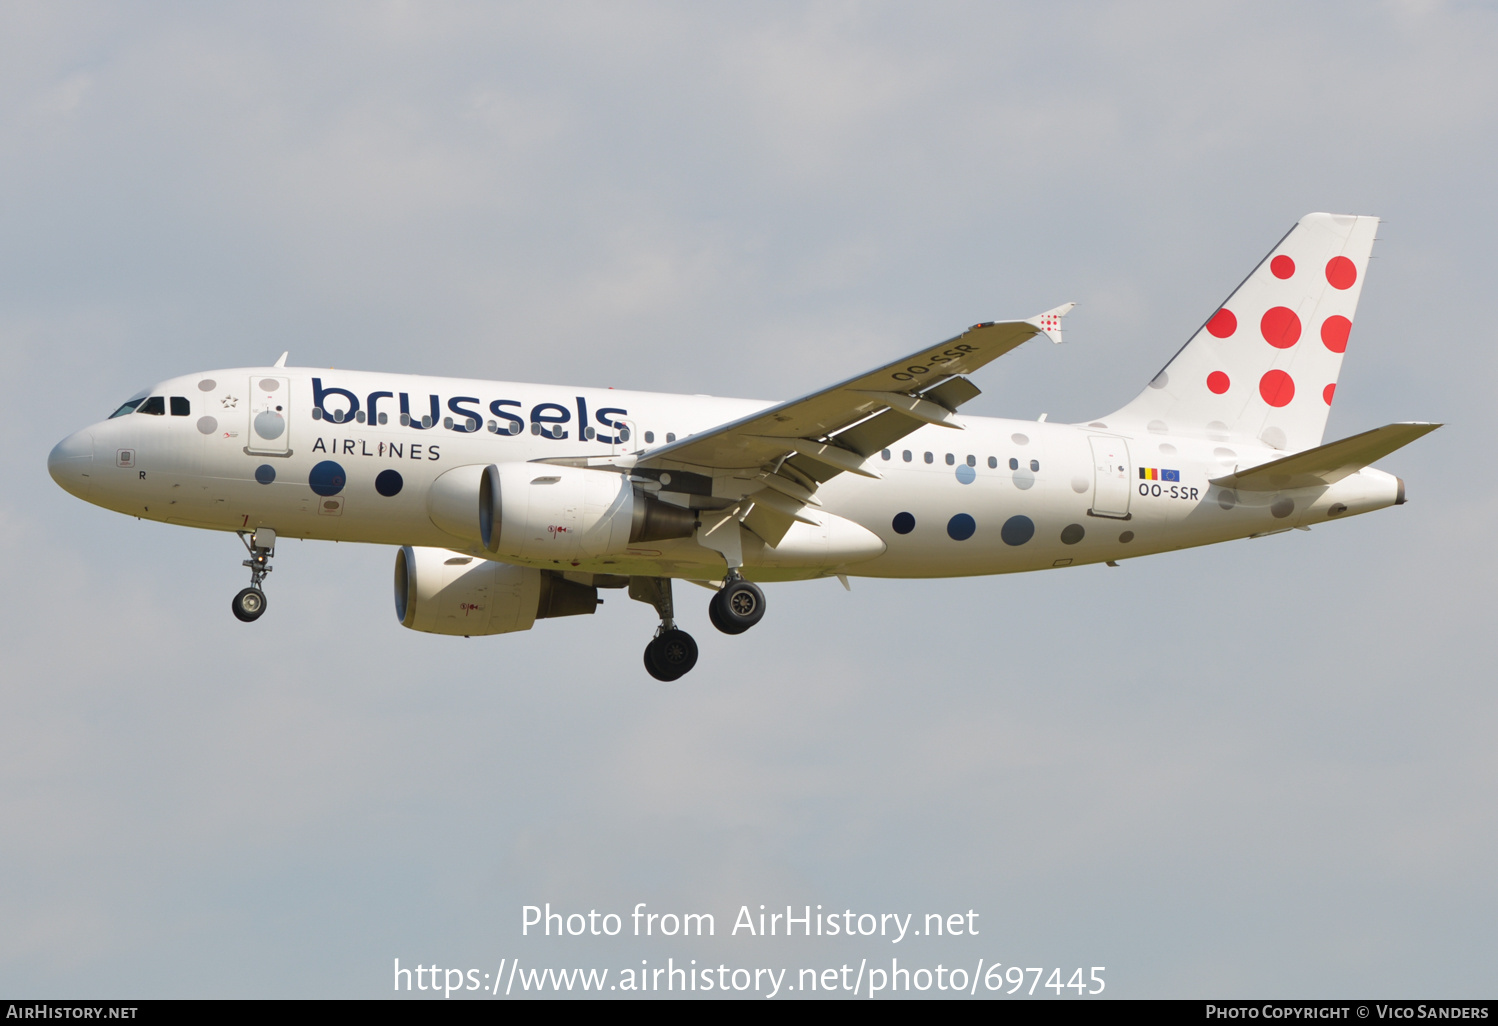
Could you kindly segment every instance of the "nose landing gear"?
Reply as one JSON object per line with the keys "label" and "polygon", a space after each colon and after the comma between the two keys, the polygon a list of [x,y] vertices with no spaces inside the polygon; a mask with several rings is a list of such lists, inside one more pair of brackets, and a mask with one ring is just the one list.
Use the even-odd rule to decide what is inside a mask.
{"label": "nose landing gear", "polygon": [[694,667],[698,657],[698,647],[691,635],[675,626],[670,578],[630,577],[629,594],[631,598],[652,605],[661,619],[661,625],[652,641],[647,645],[644,654],[644,666],[653,678],[663,681],[674,681],[683,676]]}
{"label": "nose landing gear", "polygon": [[237,531],[251,556],[241,564],[251,570],[251,585],[237,593],[230,605],[235,617],[243,622],[253,622],[264,613],[267,602],[262,586],[265,576],[271,572],[270,559],[274,554],[275,532],[268,528],[261,528],[254,532]]}

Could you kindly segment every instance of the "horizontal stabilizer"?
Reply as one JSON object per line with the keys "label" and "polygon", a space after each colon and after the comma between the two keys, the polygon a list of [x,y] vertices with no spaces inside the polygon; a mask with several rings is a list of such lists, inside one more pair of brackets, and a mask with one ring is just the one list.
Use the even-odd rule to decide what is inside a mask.
{"label": "horizontal stabilizer", "polygon": [[1441,426],[1433,423],[1411,422],[1391,424],[1225,476],[1212,479],[1210,483],[1226,488],[1251,491],[1275,491],[1284,489],[1330,485],[1352,474]]}

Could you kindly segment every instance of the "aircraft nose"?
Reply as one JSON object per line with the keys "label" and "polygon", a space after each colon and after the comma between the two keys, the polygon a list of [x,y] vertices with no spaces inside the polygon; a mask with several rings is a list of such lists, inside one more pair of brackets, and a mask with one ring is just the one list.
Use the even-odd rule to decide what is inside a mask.
{"label": "aircraft nose", "polygon": [[91,483],[94,455],[94,441],[91,433],[85,430],[70,435],[55,446],[48,457],[48,470],[55,482],[66,491],[84,499]]}

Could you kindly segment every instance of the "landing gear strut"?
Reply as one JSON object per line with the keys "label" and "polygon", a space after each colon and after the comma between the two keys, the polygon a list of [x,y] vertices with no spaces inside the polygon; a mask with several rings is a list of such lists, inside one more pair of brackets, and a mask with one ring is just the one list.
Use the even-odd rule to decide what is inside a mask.
{"label": "landing gear strut", "polygon": [[268,528],[261,528],[253,532],[237,531],[251,556],[241,564],[251,570],[251,586],[238,592],[232,601],[231,608],[235,617],[244,622],[252,622],[260,617],[265,610],[267,602],[262,586],[264,578],[271,572],[270,558],[274,555],[275,532]]}
{"label": "landing gear strut", "polygon": [[760,588],[739,576],[737,571],[731,569],[722,587],[709,602],[709,617],[714,626],[723,633],[733,635],[742,633],[759,622],[764,616],[766,605],[765,597]]}
{"label": "landing gear strut", "polygon": [[660,681],[675,681],[693,669],[698,657],[698,648],[691,635],[675,627],[670,578],[630,577],[629,592],[631,598],[652,605],[662,620],[655,636],[644,651],[644,665],[651,676]]}

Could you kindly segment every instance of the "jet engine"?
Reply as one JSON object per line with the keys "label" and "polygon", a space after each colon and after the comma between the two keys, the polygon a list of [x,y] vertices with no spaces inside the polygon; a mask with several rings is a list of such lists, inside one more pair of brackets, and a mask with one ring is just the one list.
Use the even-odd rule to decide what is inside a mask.
{"label": "jet engine", "polygon": [[447,549],[406,546],[397,551],[394,574],[395,611],[403,626],[424,632],[464,636],[497,634],[531,629],[536,619],[593,613],[598,603],[597,588],[572,582],[554,573],[476,558]]}
{"label": "jet engine", "polygon": [[428,513],[434,523],[445,532],[483,545],[486,550],[503,558],[561,560],[582,559],[623,552],[630,544],[693,536],[698,519],[693,511],[660,502],[631,483],[626,475],[616,471],[527,463],[455,467],[434,481],[428,494]]}

